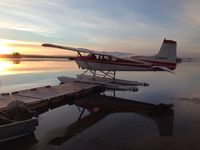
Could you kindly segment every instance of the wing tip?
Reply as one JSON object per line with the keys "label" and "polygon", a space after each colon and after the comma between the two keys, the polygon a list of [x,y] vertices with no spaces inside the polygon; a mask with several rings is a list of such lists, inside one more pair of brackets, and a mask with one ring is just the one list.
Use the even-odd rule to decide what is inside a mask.
{"label": "wing tip", "polygon": [[53,45],[48,43],[44,43],[42,44],[41,45],[41,46],[46,47],[52,46]]}

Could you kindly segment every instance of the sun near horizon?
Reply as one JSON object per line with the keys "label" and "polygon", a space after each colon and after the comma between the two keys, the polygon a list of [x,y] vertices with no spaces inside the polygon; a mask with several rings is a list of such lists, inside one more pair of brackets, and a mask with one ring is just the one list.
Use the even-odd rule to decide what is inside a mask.
{"label": "sun near horizon", "polygon": [[0,45],[0,54],[10,54],[14,52],[8,47],[8,46],[1,44]]}

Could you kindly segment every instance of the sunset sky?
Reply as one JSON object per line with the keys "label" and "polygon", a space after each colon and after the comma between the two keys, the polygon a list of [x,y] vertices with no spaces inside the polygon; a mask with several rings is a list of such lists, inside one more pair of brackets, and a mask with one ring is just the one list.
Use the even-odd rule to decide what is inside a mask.
{"label": "sunset sky", "polygon": [[77,47],[82,47],[99,50],[107,50],[129,52],[137,54],[145,54],[150,55],[156,53],[159,49],[164,38],[176,40],[178,44],[178,55],[183,56],[200,56],[200,0],[112,0],[36,0],[32,1],[16,0],[0,0],[0,53],[18,51],[22,53],[39,54],[54,54],[58,55],[63,54],[67,54],[67,52],[59,50],[50,50],[39,45],[44,42],[53,43]]}

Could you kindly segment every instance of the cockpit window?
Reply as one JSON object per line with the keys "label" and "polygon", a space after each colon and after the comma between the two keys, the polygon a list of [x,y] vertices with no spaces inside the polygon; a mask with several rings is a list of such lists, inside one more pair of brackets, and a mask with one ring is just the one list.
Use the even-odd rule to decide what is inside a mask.
{"label": "cockpit window", "polygon": [[113,56],[111,60],[113,61],[117,61],[118,60],[114,57]]}
{"label": "cockpit window", "polygon": [[87,56],[91,58],[96,59],[96,55],[91,53]]}
{"label": "cockpit window", "polygon": [[110,57],[108,56],[103,56],[103,60],[110,60]]}

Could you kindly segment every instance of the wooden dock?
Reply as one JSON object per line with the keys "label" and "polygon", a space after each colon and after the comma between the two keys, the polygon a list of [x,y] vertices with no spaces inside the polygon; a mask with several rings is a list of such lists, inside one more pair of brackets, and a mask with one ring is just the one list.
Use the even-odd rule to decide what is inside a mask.
{"label": "wooden dock", "polygon": [[15,100],[19,100],[24,102],[29,108],[31,110],[36,110],[42,108],[51,108],[56,107],[57,104],[62,103],[69,103],[70,100],[73,100],[81,98],[86,96],[90,94],[93,94],[102,92],[105,90],[103,86],[98,84],[94,84],[80,83],[70,82],[72,83],[59,84],[61,85],[53,86],[48,86],[36,88],[25,90],[9,93],[4,93],[0,95],[0,110],[5,110],[7,105],[11,102]]}
{"label": "wooden dock", "polygon": [[[45,108],[47,109],[51,108],[52,109],[63,105],[69,103],[74,100],[77,99],[93,94],[97,94],[109,89],[116,90],[125,90],[138,91],[138,88],[135,86],[148,86],[148,84],[134,81],[123,80],[117,79],[114,80],[106,78],[98,77],[95,78],[91,76],[81,75],[80,75],[76,77],[78,78],[64,77],[62,76],[58,78],[62,84],[55,86],[47,86],[23,90],[10,93],[6,93],[0,94],[0,111],[5,110],[9,103],[16,100],[24,102],[28,107],[31,110],[36,110]],[[48,110],[43,110],[44,112]]]}

